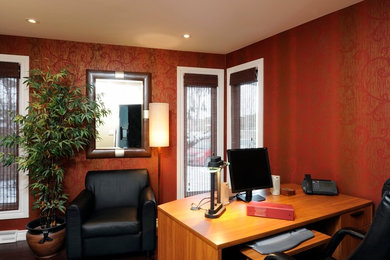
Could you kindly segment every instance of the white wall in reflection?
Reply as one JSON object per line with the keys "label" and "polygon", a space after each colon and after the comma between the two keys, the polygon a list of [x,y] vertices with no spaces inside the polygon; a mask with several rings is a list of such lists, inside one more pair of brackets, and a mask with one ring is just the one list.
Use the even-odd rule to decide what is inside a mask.
{"label": "white wall in reflection", "polygon": [[116,140],[118,135],[119,119],[119,106],[124,105],[143,104],[143,81],[138,81],[126,80],[96,79],[95,87],[96,95],[100,97],[105,105],[111,112],[107,117],[103,118],[104,124],[100,125],[97,129],[99,133],[99,137],[96,141],[96,148],[100,148],[100,149],[116,147]]}

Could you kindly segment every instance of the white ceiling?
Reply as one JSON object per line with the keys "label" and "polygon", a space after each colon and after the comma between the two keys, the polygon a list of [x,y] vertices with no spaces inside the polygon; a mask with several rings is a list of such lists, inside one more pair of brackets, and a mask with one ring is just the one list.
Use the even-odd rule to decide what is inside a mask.
{"label": "white ceiling", "polygon": [[[0,34],[88,42],[167,49],[224,54],[228,53],[291,28],[361,1],[363,0],[60,0],[0,0]],[[35,25],[26,23],[25,18],[34,18],[40,21]],[[182,38],[184,33],[190,33],[192,38],[186,39]]]}

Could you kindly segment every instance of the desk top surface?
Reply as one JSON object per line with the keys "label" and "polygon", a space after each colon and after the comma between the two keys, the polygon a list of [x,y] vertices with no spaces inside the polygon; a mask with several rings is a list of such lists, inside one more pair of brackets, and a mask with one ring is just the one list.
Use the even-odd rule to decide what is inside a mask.
{"label": "desk top surface", "polygon": [[[158,210],[164,212],[171,217],[178,223],[186,227],[199,237],[205,240],[214,247],[219,248],[223,248],[253,240],[270,235],[275,234],[312,223],[370,205],[373,201],[341,194],[334,196],[308,195],[304,194],[300,186],[296,184],[284,184],[280,186],[295,189],[297,195],[289,196],[285,196],[281,195],[277,196],[271,195],[268,190],[264,190],[262,196],[266,197],[265,201],[293,205],[295,213],[295,221],[249,216],[246,215],[246,207],[247,203],[240,201],[233,200],[226,206],[226,210],[218,219],[209,219],[204,217],[205,210],[192,211],[190,208],[192,203],[198,204],[201,199],[210,195],[208,194],[202,194],[166,203],[158,206]],[[204,206],[208,207],[209,203]]]}

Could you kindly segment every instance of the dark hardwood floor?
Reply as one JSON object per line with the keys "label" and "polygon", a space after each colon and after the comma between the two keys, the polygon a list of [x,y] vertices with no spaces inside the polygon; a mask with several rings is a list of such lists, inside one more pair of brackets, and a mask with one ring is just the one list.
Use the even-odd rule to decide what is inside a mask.
{"label": "dark hardwood floor", "polygon": [[[36,259],[34,255],[28,246],[26,241],[18,241],[20,242],[4,244],[0,244],[0,260],[34,260]],[[147,258],[145,254],[130,254],[124,255],[108,256],[102,257],[84,258],[88,260],[97,259],[101,260],[106,259],[111,260],[109,259],[118,260],[157,260],[157,251],[156,249],[153,256]],[[66,250],[64,248],[57,256],[51,259],[60,260],[67,260],[66,254]]]}

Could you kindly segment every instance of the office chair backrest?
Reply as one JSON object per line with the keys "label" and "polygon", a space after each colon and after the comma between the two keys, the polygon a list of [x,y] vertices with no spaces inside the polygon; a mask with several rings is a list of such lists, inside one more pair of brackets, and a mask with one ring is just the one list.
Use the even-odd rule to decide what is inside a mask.
{"label": "office chair backrest", "polygon": [[384,184],[382,190],[382,198],[383,196],[386,191],[390,191],[390,179],[388,179]]}
{"label": "office chair backrest", "polygon": [[385,190],[380,203],[376,211],[371,225],[365,237],[359,246],[352,254],[349,258],[351,260],[361,260],[365,259],[380,260],[386,260],[390,259],[390,194],[390,190]]}
{"label": "office chair backrest", "polygon": [[86,189],[90,190],[94,194],[95,204],[95,210],[107,208],[122,207],[126,206],[137,207],[139,202],[140,193],[145,187],[149,186],[148,173],[146,169],[138,169],[136,170],[119,170],[97,171],[91,171],[87,173],[85,183]]}

